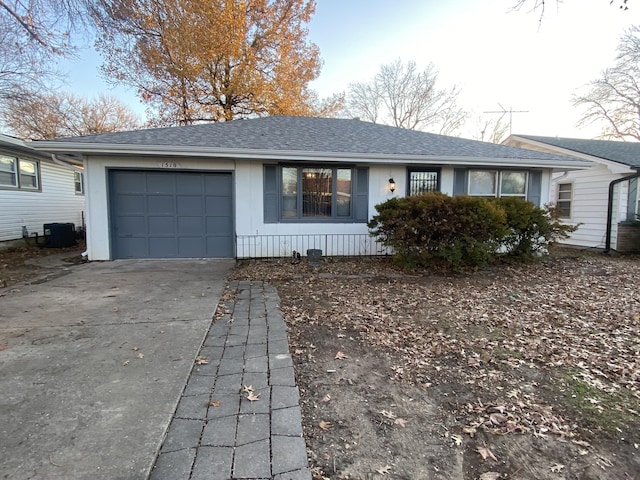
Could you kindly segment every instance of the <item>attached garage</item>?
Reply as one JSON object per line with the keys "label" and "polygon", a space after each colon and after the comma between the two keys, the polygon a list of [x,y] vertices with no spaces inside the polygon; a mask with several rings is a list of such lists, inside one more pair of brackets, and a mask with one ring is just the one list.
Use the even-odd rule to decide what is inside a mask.
{"label": "attached garage", "polygon": [[234,236],[232,186],[232,173],[126,170],[114,170],[109,170],[109,211],[112,259],[141,258],[232,258],[234,254]]}

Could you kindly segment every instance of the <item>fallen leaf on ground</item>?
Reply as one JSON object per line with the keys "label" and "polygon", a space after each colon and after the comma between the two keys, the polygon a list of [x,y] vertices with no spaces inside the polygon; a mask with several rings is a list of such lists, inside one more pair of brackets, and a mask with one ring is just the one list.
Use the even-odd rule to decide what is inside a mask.
{"label": "fallen leaf on ground", "polygon": [[406,427],[407,422],[405,419],[401,418],[397,418],[394,422],[394,424],[399,425],[404,428]]}
{"label": "fallen leaf on ground", "polygon": [[335,356],[335,359],[342,360],[348,359],[349,358],[347,355],[340,351],[339,350]]}
{"label": "fallen leaf on ground", "polygon": [[260,394],[256,394],[253,392],[249,392],[249,393],[246,398],[251,402],[259,400]]}
{"label": "fallen leaf on ground", "polygon": [[550,467],[551,471],[555,473],[558,473],[562,471],[565,467],[564,465],[557,463],[556,464]]}
{"label": "fallen leaf on ground", "polygon": [[376,472],[382,475],[385,475],[389,473],[391,469],[392,468],[388,465],[385,466],[380,468],[376,470]]}
{"label": "fallen leaf on ground", "polygon": [[490,458],[497,462],[497,459],[488,447],[477,447],[477,452],[482,456],[483,460],[487,460],[485,459]]}
{"label": "fallen leaf on ground", "polygon": [[454,441],[457,446],[458,446],[462,445],[463,441],[463,439],[461,435],[452,435],[451,437]]}
{"label": "fallen leaf on ground", "polygon": [[498,472],[486,472],[479,477],[479,480],[496,480],[500,477],[500,473]]}
{"label": "fallen leaf on ground", "polygon": [[122,364],[122,366],[127,366],[129,364],[129,360],[125,360]]}
{"label": "fallen leaf on ground", "polygon": [[324,421],[320,421],[319,424],[319,426],[321,429],[326,431],[332,428],[333,426],[331,422]]}
{"label": "fallen leaf on ground", "polygon": [[253,392],[254,390],[252,385],[248,385],[250,386],[243,386],[243,392],[248,393]]}
{"label": "fallen leaf on ground", "polygon": [[391,419],[395,419],[396,417],[397,416],[390,411],[386,410],[383,410],[379,412],[381,414],[385,417]]}
{"label": "fallen leaf on ground", "polygon": [[322,402],[326,403],[330,401],[331,400],[331,396],[328,394],[327,394],[323,397]]}
{"label": "fallen leaf on ground", "polygon": [[144,354],[140,352],[140,353],[137,354],[136,358],[140,359],[144,358]]}
{"label": "fallen leaf on ground", "polygon": [[475,427],[463,427],[462,429],[463,433],[466,433],[469,434],[472,439],[477,431]]}
{"label": "fallen leaf on ground", "polygon": [[139,347],[135,346],[131,349],[134,351],[138,351],[139,349]]}
{"label": "fallen leaf on ground", "polygon": [[197,356],[195,360],[195,363],[198,365],[206,365],[210,362],[209,361],[206,357],[198,356]]}
{"label": "fallen leaf on ground", "polygon": [[216,401],[211,401],[209,404],[209,406],[215,407],[219,407],[220,405],[220,401],[214,400]]}

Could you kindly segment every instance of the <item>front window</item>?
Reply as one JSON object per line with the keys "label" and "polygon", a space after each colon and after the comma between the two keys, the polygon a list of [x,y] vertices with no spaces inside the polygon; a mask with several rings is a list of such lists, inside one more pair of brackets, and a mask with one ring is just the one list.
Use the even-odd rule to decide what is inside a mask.
{"label": "front window", "polygon": [[417,195],[429,192],[435,192],[439,191],[439,171],[435,170],[416,170],[410,169],[408,173],[409,178],[408,185],[408,195]]}
{"label": "front window", "polygon": [[562,184],[558,184],[557,197],[557,202],[556,204],[559,211],[560,218],[571,218],[572,191],[572,183],[564,183]]}
{"label": "front window", "polygon": [[469,172],[469,195],[478,196],[497,196],[497,179],[498,171],[485,171],[473,170]]}
{"label": "front window", "polygon": [[281,202],[281,218],[286,219],[348,219],[352,217],[352,168],[324,167],[307,167],[285,166],[281,170],[281,185],[282,191]]}
{"label": "front window", "polygon": [[527,190],[528,176],[528,172],[514,171],[482,170],[471,170],[469,173],[469,195],[476,196],[495,197],[512,196],[526,198]]}

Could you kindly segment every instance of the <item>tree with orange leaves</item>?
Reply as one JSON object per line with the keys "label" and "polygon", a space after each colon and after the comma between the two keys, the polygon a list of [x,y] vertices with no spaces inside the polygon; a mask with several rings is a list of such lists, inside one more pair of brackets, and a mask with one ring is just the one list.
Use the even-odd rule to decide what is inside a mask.
{"label": "tree with orange leaves", "polygon": [[103,70],[113,81],[134,86],[155,115],[155,122],[162,125],[185,124],[206,121],[228,121],[233,119],[269,115],[304,115],[329,114],[340,104],[340,98],[333,98],[328,111],[320,111],[320,103],[308,84],[319,75],[321,63],[318,47],[307,40],[307,24],[315,11],[315,0],[101,0],[96,13],[99,29],[98,46],[105,56]]}

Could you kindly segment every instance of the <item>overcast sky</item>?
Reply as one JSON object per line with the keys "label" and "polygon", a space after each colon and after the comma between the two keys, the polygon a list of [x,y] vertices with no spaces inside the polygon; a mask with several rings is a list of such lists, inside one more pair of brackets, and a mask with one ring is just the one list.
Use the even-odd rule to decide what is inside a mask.
{"label": "overcast sky", "polygon": [[[526,9],[516,12],[510,10],[516,0],[317,0],[317,12],[309,26],[309,39],[319,46],[324,65],[320,77],[311,84],[321,96],[346,91],[350,82],[369,80],[382,65],[400,57],[404,61],[414,60],[421,68],[433,62],[439,69],[438,83],[442,87],[461,86],[460,104],[477,115],[494,119],[496,115],[482,112],[500,110],[500,104],[507,109],[527,111],[513,114],[513,133],[591,138],[599,133],[598,126],[580,130],[575,126],[580,114],[571,104],[571,95],[613,63],[619,37],[629,25],[640,24],[640,2],[631,1],[630,10],[624,12],[609,4],[609,0],[566,0],[558,5],[552,0],[547,0],[547,9],[540,25],[539,14]],[[70,87],[79,94],[94,95],[109,90],[99,73],[99,59],[87,52],[79,61],[69,65]],[[131,103],[137,103],[133,92],[118,87],[113,94]],[[472,123],[463,133],[465,137],[472,135],[474,128]]]}

